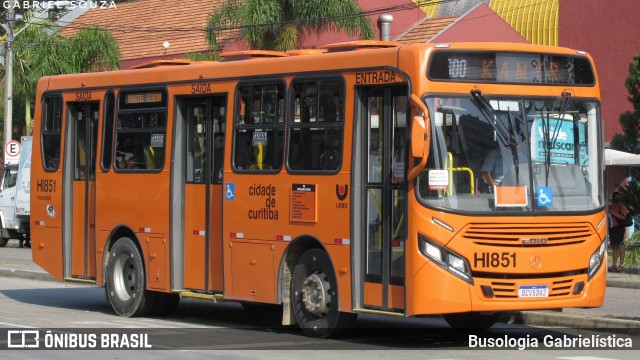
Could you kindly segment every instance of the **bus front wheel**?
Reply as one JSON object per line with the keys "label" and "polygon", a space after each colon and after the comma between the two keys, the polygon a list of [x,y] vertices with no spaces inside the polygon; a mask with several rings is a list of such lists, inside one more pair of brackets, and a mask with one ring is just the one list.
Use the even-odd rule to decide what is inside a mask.
{"label": "bus front wheel", "polygon": [[310,249],[303,254],[296,265],[292,279],[291,300],[297,322],[306,335],[318,338],[326,338],[338,335],[340,331],[351,325],[355,319],[355,314],[339,312],[337,284],[335,273],[328,255],[324,251],[317,249]]}
{"label": "bus front wheel", "polygon": [[145,290],[145,278],[144,265],[140,253],[132,240],[125,237],[118,240],[111,249],[107,265],[106,292],[108,299],[114,310],[119,316],[129,317],[142,316],[146,315],[152,310],[151,305],[151,299],[152,293]]}
{"label": "bus front wheel", "polygon": [[497,312],[493,313],[467,312],[469,313],[464,313],[444,314],[443,317],[450,326],[455,329],[482,329],[480,330],[488,329],[496,323],[501,314]]}

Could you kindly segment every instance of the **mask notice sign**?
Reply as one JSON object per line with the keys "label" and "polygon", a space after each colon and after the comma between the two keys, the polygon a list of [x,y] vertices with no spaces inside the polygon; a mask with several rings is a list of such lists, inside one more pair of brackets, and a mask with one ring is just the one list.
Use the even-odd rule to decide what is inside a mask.
{"label": "mask notice sign", "polygon": [[429,170],[429,175],[428,190],[447,190],[449,182],[449,174],[447,170]]}

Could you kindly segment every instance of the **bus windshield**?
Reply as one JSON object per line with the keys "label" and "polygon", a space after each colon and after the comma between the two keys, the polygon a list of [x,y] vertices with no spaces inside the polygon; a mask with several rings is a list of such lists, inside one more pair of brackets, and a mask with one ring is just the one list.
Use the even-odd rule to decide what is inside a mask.
{"label": "bus windshield", "polygon": [[599,178],[601,167],[598,152],[601,147],[599,136],[599,104],[595,101],[578,99],[564,92],[555,98],[486,96],[476,89],[465,96],[429,96],[425,100],[430,112],[432,133],[429,157],[425,168],[417,179],[417,197],[424,205],[450,211],[479,213],[508,212],[531,213],[567,211],[572,212],[589,211],[603,207],[602,188]]}

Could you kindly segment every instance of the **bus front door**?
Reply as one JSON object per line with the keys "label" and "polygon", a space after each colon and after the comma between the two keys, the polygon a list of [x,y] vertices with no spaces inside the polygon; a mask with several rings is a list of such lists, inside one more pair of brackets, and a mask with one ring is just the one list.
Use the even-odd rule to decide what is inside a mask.
{"label": "bus front door", "polygon": [[185,98],[181,109],[184,122],[184,195],[183,217],[184,221],[184,233],[183,237],[184,255],[183,262],[184,288],[204,292],[223,291],[222,237],[222,180],[226,102],[226,96]]}
{"label": "bus front door", "polygon": [[404,312],[405,246],[406,229],[405,174],[407,128],[406,124],[407,104],[407,86],[402,86],[365,88],[360,94],[362,100],[360,129],[364,130],[363,145],[360,151],[366,151],[361,158],[361,166],[364,170],[361,187],[365,193],[362,195],[364,227],[361,231],[361,237],[364,241],[361,269],[363,282],[362,286],[363,300],[361,305],[369,309],[400,313]]}
{"label": "bus front door", "polygon": [[76,102],[68,104],[68,137],[65,155],[65,183],[72,183],[71,192],[65,191],[64,201],[66,209],[71,209],[70,216],[65,217],[65,250],[66,266],[65,277],[69,274],[68,261],[71,261],[70,268],[71,278],[94,279],[96,275],[95,206],[96,150],[100,102]]}

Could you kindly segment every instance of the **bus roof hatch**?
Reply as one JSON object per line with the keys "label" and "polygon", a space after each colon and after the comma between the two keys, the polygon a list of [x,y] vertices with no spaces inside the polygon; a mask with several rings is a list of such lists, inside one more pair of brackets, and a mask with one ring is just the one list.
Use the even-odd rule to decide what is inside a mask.
{"label": "bus roof hatch", "polygon": [[235,61],[253,59],[259,58],[278,57],[287,57],[286,53],[277,51],[259,50],[249,50],[245,51],[228,52],[220,54],[220,56],[223,57],[225,61]]}
{"label": "bus roof hatch", "polygon": [[136,65],[131,68],[134,69],[139,69],[152,68],[164,66],[177,66],[188,65],[192,63],[190,60],[184,59],[173,59],[171,60],[155,60]]}
{"label": "bus roof hatch", "polygon": [[328,44],[322,47],[331,52],[337,52],[357,50],[377,48],[386,48],[397,47],[401,45],[396,42],[390,41],[368,40],[358,40],[360,41],[339,42],[341,43]]}

